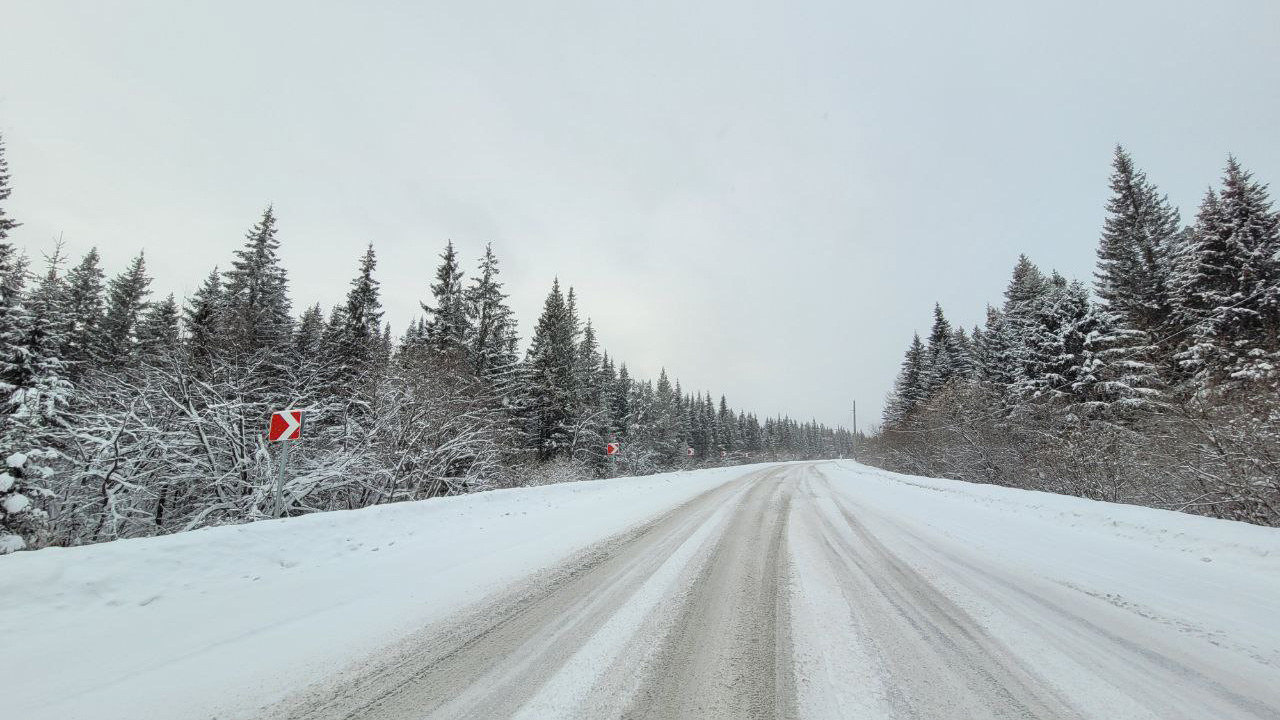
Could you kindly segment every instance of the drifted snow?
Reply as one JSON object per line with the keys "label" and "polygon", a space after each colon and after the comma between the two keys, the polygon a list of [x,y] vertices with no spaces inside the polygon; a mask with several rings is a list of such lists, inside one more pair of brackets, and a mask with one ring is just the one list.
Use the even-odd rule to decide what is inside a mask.
{"label": "drifted snow", "polygon": [[6,459],[6,465],[10,468],[22,468],[26,463],[28,458],[26,454],[18,452],[11,455]]}
{"label": "drifted snow", "polygon": [[[24,539],[17,535],[6,534],[0,536],[0,555],[16,552],[25,548],[26,544]],[[3,677],[4,671],[0,669],[0,687],[3,687]]]}
{"label": "drifted snow", "polygon": [[29,499],[24,495],[20,493],[15,493],[8,496],[0,503],[0,507],[6,512],[10,514],[17,514],[24,511],[30,507],[31,503]]}

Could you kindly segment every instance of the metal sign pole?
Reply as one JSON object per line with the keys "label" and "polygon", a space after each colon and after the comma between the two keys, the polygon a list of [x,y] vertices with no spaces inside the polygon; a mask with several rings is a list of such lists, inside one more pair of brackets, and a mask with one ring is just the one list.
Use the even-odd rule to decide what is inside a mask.
{"label": "metal sign pole", "polygon": [[280,456],[278,476],[275,491],[275,500],[274,517],[280,518],[283,514],[283,495],[285,480],[285,473],[288,460],[289,450],[293,441],[289,440],[283,440]]}

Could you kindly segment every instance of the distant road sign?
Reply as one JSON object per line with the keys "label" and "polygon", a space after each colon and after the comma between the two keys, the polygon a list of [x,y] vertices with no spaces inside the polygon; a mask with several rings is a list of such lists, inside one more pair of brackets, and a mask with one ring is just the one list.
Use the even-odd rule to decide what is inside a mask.
{"label": "distant road sign", "polygon": [[694,448],[690,447],[688,447],[686,452],[688,456],[692,457],[696,454]]}
{"label": "distant road sign", "polygon": [[286,410],[274,412],[272,416],[268,436],[269,441],[298,440],[300,436],[302,425],[302,410]]}
{"label": "distant road sign", "polygon": [[620,450],[620,444],[615,442],[611,442],[606,445],[606,454],[611,456],[617,454]]}

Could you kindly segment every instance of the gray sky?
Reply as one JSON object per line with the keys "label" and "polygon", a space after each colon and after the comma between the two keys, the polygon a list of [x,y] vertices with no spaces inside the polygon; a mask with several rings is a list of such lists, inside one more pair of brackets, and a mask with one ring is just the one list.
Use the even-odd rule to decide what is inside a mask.
{"label": "gray sky", "polygon": [[575,287],[609,351],[648,377],[663,364],[690,389],[711,389],[742,408],[848,424],[850,401],[859,400],[861,426],[876,421],[910,333],[927,329],[935,299],[954,320],[971,327],[1000,293],[1019,251],[1077,278],[1091,273],[1112,147],[1121,142],[1188,217],[1231,151],[1263,181],[1280,182],[1280,2],[1104,2],[505,2],[80,2],[0,0],[0,113],[15,189],[8,212],[24,224],[14,238],[36,256],[61,233],[75,257],[96,244],[113,273],[144,247],[160,292],[188,293],[216,263],[224,266],[268,201],[276,205],[295,306],[340,301],[366,242],[375,243],[388,316],[398,335],[424,296],[442,244],[451,237],[471,265],[488,240],[494,244],[526,336],[554,274]]}

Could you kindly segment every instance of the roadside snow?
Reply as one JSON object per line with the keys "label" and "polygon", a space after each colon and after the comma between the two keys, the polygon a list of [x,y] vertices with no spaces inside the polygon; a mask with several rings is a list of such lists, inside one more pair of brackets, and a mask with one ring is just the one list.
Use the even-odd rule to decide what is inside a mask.
{"label": "roadside snow", "polygon": [[1258,687],[1280,680],[1280,530],[1174,512],[1008,488],[895,474],[845,461],[819,467],[871,532],[983,623],[987,632],[1054,682],[1092,717],[1161,717],[1151,709],[1187,693],[1185,708],[1197,708],[1192,681],[1135,702],[1136,681],[1103,688],[1091,679],[1101,675],[1124,679],[1134,672],[1130,662],[1081,636],[1081,618],[1101,637],[1126,638],[1131,645],[1200,668],[1223,687]]}
{"label": "roadside snow", "polygon": [[0,677],[5,717],[25,719],[239,717],[394,641],[403,635],[540,568],[548,567],[577,550],[670,509],[700,493],[753,471],[755,466],[517,489],[201,530],[181,534],[68,549],[54,548],[0,557],[0,645],[8,662]]}

